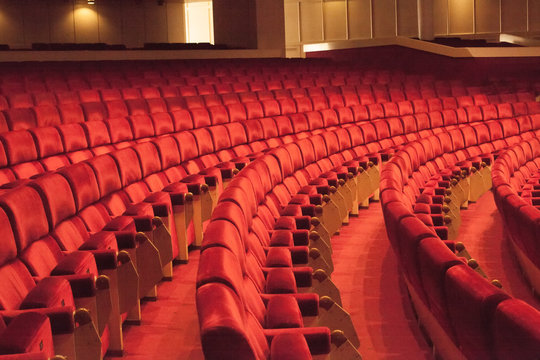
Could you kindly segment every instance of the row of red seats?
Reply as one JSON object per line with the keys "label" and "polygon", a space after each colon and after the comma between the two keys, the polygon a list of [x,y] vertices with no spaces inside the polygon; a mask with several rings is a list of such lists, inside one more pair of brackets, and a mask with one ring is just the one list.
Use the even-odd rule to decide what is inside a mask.
{"label": "row of red seats", "polygon": [[[5,83],[15,85],[14,91],[21,91],[21,85],[25,82],[31,87],[33,83],[37,83],[39,90],[41,84],[53,87],[67,88],[62,83],[71,82],[71,89],[76,90],[83,88],[89,88],[89,84],[95,88],[108,88],[109,82],[115,87],[124,87],[133,82],[142,86],[149,83],[155,83],[165,84],[172,79],[186,80],[184,82],[180,81],[179,85],[185,84],[193,85],[206,83],[210,84],[240,81],[253,81],[280,80],[284,78],[312,79],[321,84],[345,84],[350,79],[362,78],[364,82],[369,84],[376,83],[386,84],[392,82],[414,80],[418,78],[430,79],[429,75],[421,77],[407,75],[401,72],[395,72],[377,70],[373,71],[360,71],[356,68],[344,69],[342,64],[337,65],[329,62],[315,67],[308,64],[293,67],[294,62],[290,61],[272,68],[264,67],[253,69],[240,66],[228,68],[216,66],[208,67],[209,72],[203,67],[190,65],[182,67],[180,71],[175,70],[155,69],[159,64],[153,64],[152,68],[141,68],[133,71],[133,64],[113,68],[110,63],[102,69],[97,70],[89,69],[78,69],[70,71],[69,66],[60,72],[56,69],[44,70],[48,67],[43,63],[44,75],[32,68],[8,72],[1,77]],[[522,79],[518,80],[494,83],[498,87],[530,90],[530,83]],[[17,73],[22,75],[13,75]]]}
{"label": "row of red seats", "polygon": [[[352,122],[363,122],[379,118],[395,116],[415,110],[412,105],[385,103],[365,106],[353,106],[349,108],[337,108],[279,117],[228,123],[230,114],[233,108],[217,107],[189,111],[183,110],[167,113],[160,113],[147,116],[141,115],[107,121],[95,121],[4,133],[0,136],[0,140],[5,156],[0,165],[7,168],[2,171],[3,183],[19,178],[25,178],[47,170],[54,170],[61,166],[82,160],[94,155],[109,151],[113,148],[129,146],[134,141],[141,141],[146,138],[180,131],[217,125],[211,132],[215,151],[221,150],[224,145],[217,145],[220,129],[235,129],[236,135],[231,141],[230,146],[242,145],[247,140],[261,140],[261,131],[265,139],[335,126],[345,126]],[[375,122],[376,130],[381,137],[390,132],[397,134],[407,134],[463,123],[501,118],[509,118],[518,114],[539,113],[537,103],[517,103],[512,105],[508,104],[489,105],[453,110],[434,111],[429,113],[391,118],[385,122]],[[418,101],[417,111],[429,110],[426,102],[423,109]],[[441,102],[431,102],[434,108],[443,107]],[[244,119],[245,113],[238,111],[236,117]],[[235,110],[243,110],[235,106]]]}
{"label": "row of red seats", "polygon": [[[211,82],[209,78],[203,78],[194,84],[185,84],[181,81],[169,79],[170,84],[139,86],[131,86],[127,84],[95,89],[95,88],[70,89],[67,85],[63,88],[52,90],[47,89],[45,85],[40,87],[35,84],[33,91],[24,92],[6,91],[3,95],[7,97],[14,97],[35,94],[58,94],[60,101],[65,93],[80,93],[83,97],[86,93],[101,92],[105,101],[114,89],[123,90],[123,96],[128,99],[133,97],[139,89],[144,97],[155,96],[150,89],[162,89],[163,94],[172,93],[184,96],[234,93],[268,91],[281,91],[299,89],[323,88],[334,91],[341,88],[350,89],[357,87],[365,92],[366,90],[393,92],[397,94],[410,93],[415,96],[420,93],[439,94],[439,96],[468,96],[482,93],[491,94],[490,90],[481,86],[467,87],[461,84],[458,85],[440,81],[419,80],[420,82],[414,82],[414,80],[404,80],[407,82],[394,82],[386,84],[364,84],[362,79],[353,76],[340,81],[335,78],[326,82],[313,79],[285,79],[278,77],[274,80],[263,80],[257,81],[251,78],[237,78],[227,81],[223,78],[219,81]],[[4,84],[4,88],[10,85]]]}
{"label": "row of red seats", "polygon": [[[41,89],[45,87],[60,88],[72,88],[72,90],[87,89],[91,87],[104,88],[113,87],[124,87],[134,82],[134,85],[145,83],[157,83],[161,85],[174,84],[183,85],[220,84],[239,82],[270,82],[284,80],[305,80],[309,83],[324,85],[345,85],[349,80],[353,83],[380,84],[386,84],[396,82],[415,83],[432,81],[432,76],[407,75],[401,72],[383,70],[361,71],[357,68],[343,69],[343,66],[327,65],[311,67],[307,64],[298,68],[290,67],[279,67],[274,69],[262,68],[251,71],[239,66],[229,69],[213,69],[217,72],[202,74],[192,74],[197,70],[194,66],[181,68],[185,71],[167,70],[163,69],[157,70],[155,65],[147,69],[130,70],[126,68],[91,70],[81,70],[71,71],[67,69],[58,70],[53,68],[43,74],[32,69],[25,69],[13,70],[0,75],[0,80],[3,85],[13,86],[13,90],[20,91],[25,86]],[[47,66],[42,66],[41,71]]]}
{"label": "row of red seats", "polygon": [[[356,94],[367,101],[373,102],[413,100],[422,98],[471,96],[482,95],[495,96],[499,93],[490,92],[480,87],[475,87],[468,90],[464,88],[460,91],[440,86],[426,85],[419,87],[411,85],[404,86],[400,83],[385,85],[367,85],[357,84],[333,86],[329,85],[323,86],[312,84],[290,81],[285,87],[280,85],[271,86],[264,83],[239,83],[216,85],[137,87],[116,87],[111,89],[93,90],[89,89],[76,91],[57,91],[53,92],[39,91],[32,93],[24,93],[8,94],[4,97],[0,97],[0,110],[7,108],[22,108],[40,105],[51,105],[71,103],[94,102],[146,98],[200,96],[205,96],[224,103],[229,103],[232,97],[251,99],[257,99],[256,93],[260,100],[271,98],[291,98],[310,96],[320,96]],[[531,101],[531,96],[524,92],[522,101]],[[513,101],[510,97],[502,101]]]}
{"label": "row of red seats", "polygon": [[540,143],[537,137],[516,145],[501,153],[493,165],[492,176],[495,200],[504,222],[507,233],[517,258],[525,275],[536,292],[540,287],[540,280],[538,273],[540,266],[540,250],[538,242],[538,236],[540,229],[540,210],[538,206],[539,173],[540,165]]}
{"label": "row of red seats", "polygon": [[538,129],[528,130],[504,139],[492,139],[489,132],[482,132],[483,141],[468,134],[467,126],[459,130],[438,134],[407,145],[390,160],[381,174],[381,197],[388,235],[403,270],[408,288],[420,321],[432,338],[436,349],[443,358],[467,357],[477,359],[506,359],[511,358],[532,359],[536,358],[540,334],[537,326],[540,322],[540,313],[522,301],[513,298],[484,279],[456,255],[456,247],[442,241],[422,211],[414,212],[417,203],[437,204],[433,200],[437,193],[432,191],[441,186],[452,191],[441,194],[447,196],[459,191],[463,177],[471,176],[473,172],[462,169],[463,161],[473,157],[469,164],[474,164],[487,159],[481,155],[538,137]]}
{"label": "row of red seats", "polygon": [[[387,102],[375,103],[374,98],[365,98],[359,97],[355,94],[343,95],[334,95],[308,96],[297,98],[270,98],[259,100],[254,93],[242,100],[236,96],[223,103],[219,98],[202,96],[143,99],[119,100],[100,102],[71,103],[60,105],[42,105],[26,108],[17,108],[0,111],[0,132],[86,121],[95,121],[127,116],[152,114],[164,112],[172,112],[185,109],[198,112],[194,116],[219,117],[219,121],[225,122],[296,113],[333,108],[357,106],[368,106],[371,119],[447,109],[457,109],[461,107],[482,106],[490,104],[489,99],[482,95],[472,97],[419,99],[410,101]],[[513,107],[519,107],[515,111],[515,115],[521,115],[524,102],[518,102],[520,96],[504,97],[511,102]],[[501,98],[493,99],[495,105],[502,103]],[[528,106],[534,108],[534,102],[527,102]]]}

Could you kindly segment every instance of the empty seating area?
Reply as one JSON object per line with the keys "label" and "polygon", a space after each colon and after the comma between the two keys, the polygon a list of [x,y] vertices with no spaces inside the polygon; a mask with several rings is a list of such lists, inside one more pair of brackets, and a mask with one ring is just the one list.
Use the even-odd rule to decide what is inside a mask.
{"label": "empty seating area", "polygon": [[208,359],[361,359],[361,342],[333,279],[332,237],[373,201],[381,201],[388,234],[419,320],[441,359],[535,359],[540,345],[540,312],[505,292],[497,281],[487,281],[481,267],[459,241],[460,210],[492,189],[522,264],[534,285],[538,281],[539,169],[540,103],[535,101],[539,86],[537,79],[491,79],[481,83],[435,74],[410,74],[396,70],[364,69],[327,60],[252,59],[208,61],[6,63],[0,71],[0,273],[0,355],[0,359],[47,359],[56,355],[79,360],[123,355],[124,326],[144,326],[144,301],[160,301],[159,283],[173,280],[174,266],[189,266],[190,251],[201,251],[197,279],[193,279],[204,355]]}

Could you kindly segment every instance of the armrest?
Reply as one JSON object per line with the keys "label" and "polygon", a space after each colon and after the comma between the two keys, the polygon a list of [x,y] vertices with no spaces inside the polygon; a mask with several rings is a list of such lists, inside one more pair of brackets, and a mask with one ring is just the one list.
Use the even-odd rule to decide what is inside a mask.
{"label": "armrest", "polygon": [[113,233],[115,234],[119,249],[132,249],[136,248],[136,243],[137,245],[135,233],[127,231],[117,231]]}
{"label": "armrest", "polygon": [[[286,294],[292,297],[298,302],[298,305],[303,316],[315,316],[319,314],[319,295],[312,293],[298,293],[294,294]],[[277,295],[273,294],[260,294],[261,298],[266,305],[270,299]]]}
{"label": "armrest", "polygon": [[265,251],[267,251],[267,257],[266,266],[268,267],[289,266],[301,264],[307,264],[309,256],[309,248],[306,246],[286,246],[282,247],[273,247],[265,248]]}
{"label": "armrest", "polygon": [[325,327],[306,327],[302,328],[278,329],[264,329],[263,331],[270,345],[274,337],[283,334],[294,334],[298,333],[304,336],[312,355],[327,354],[330,352],[331,346],[331,334],[329,328]]}
{"label": "armrest", "polygon": [[309,230],[273,230],[269,232],[271,237],[270,242],[270,246],[305,246],[309,245]]}
{"label": "armrest", "polygon": [[138,232],[142,232],[151,231],[154,229],[153,222],[153,218],[148,216],[136,216],[134,217],[133,217],[135,224],[136,229]]}
{"label": "armrest", "polygon": [[[58,275],[53,277],[57,278],[64,279],[68,281],[71,287],[71,289],[74,298],[91,297],[95,296],[96,294],[95,276],[92,274],[84,274],[82,275],[77,274],[73,275]],[[48,279],[46,278],[34,278],[38,281]]]}
{"label": "armrest", "polygon": [[205,175],[205,182],[208,186],[212,187],[216,187],[218,185],[219,181],[219,180],[216,176],[212,175]]}
{"label": "armrest", "polygon": [[168,217],[169,215],[169,208],[168,204],[164,203],[153,203],[151,204],[152,206],[154,215],[160,217]]}
{"label": "armrest", "polygon": [[35,313],[35,312],[47,315],[51,323],[51,330],[54,335],[65,334],[71,334],[75,331],[74,307],[68,306],[60,307],[40,308],[23,310],[0,310],[0,315],[7,320],[12,319],[22,314],[31,312]]}
{"label": "armrest", "polygon": [[103,270],[116,269],[118,262],[117,255],[116,251],[112,250],[87,250],[92,253],[95,259],[98,270]]}
{"label": "armrest", "polygon": [[220,172],[221,172],[222,179],[229,179],[233,178],[234,174],[234,169],[230,168],[220,168]]}

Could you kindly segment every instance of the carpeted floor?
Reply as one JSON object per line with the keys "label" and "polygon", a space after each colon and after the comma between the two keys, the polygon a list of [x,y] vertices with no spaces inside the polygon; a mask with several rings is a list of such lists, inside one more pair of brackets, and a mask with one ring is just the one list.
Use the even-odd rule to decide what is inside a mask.
{"label": "carpeted floor", "polygon": [[471,256],[477,260],[480,266],[490,280],[497,279],[501,281],[504,290],[515,297],[523,300],[540,310],[540,301],[533,294],[530,287],[521,273],[519,265],[506,238],[501,217],[497,209],[491,192],[488,192],[481,197],[477,203],[471,203],[468,209],[461,211],[462,220],[458,240],[464,243]]}
{"label": "carpeted floor", "polygon": [[360,211],[358,218],[351,218],[350,225],[341,228],[341,234],[332,238],[333,256],[335,269],[332,278],[340,290],[344,307],[351,315],[361,343],[359,350],[365,360],[376,359],[431,359],[431,350],[422,336],[413,313],[404,283],[400,279],[396,259],[387,237],[380,203],[371,203],[369,209]]}

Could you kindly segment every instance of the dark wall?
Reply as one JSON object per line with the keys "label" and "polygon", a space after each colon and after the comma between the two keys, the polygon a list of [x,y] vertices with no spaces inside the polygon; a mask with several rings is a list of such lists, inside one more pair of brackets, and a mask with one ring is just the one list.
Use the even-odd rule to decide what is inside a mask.
{"label": "dark wall", "polygon": [[481,82],[495,74],[499,77],[512,76],[540,77],[540,57],[520,57],[462,58],[454,58],[399,46],[382,46],[376,47],[349,49],[325,51],[306,53],[307,58],[331,58],[337,61],[348,62],[372,68],[382,68],[399,69],[416,73],[435,73],[440,77],[453,78],[457,75]]}

